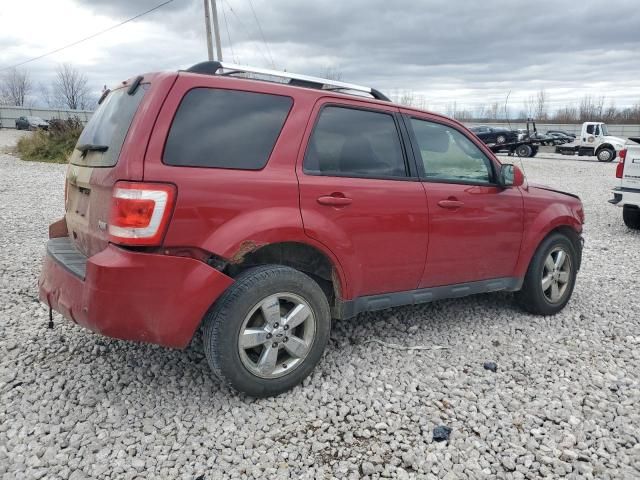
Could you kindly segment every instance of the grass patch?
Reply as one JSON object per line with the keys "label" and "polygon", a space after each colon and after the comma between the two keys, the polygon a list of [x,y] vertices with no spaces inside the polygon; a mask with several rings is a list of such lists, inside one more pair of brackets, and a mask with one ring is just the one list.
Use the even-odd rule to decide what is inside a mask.
{"label": "grass patch", "polygon": [[50,122],[49,131],[38,130],[33,132],[26,136],[19,139],[17,143],[16,150],[21,159],[29,161],[37,161],[55,163],[67,163],[69,155],[72,153],[83,127],[81,122],[76,118],[64,120],[53,120]]}

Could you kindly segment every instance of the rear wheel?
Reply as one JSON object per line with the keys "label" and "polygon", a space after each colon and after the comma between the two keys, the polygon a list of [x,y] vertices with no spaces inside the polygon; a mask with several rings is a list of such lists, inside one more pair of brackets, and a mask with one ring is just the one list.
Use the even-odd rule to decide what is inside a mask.
{"label": "rear wheel", "polygon": [[626,226],[633,229],[640,229],[640,208],[635,207],[628,205],[623,205],[623,220]]}
{"label": "rear wheel", "polygon": [[533,152],[533,150],[531,146],[527,144],[519,145],[516,149],[516,154],[520,157],[531,157]]}
{"label": "rear wheel", "polygon": [[552,315],[562,310],[569,300],[574,288],[577,271],[577,254],[571,240],[561,233],[553,233],[541,243],[531,261],[521,290],[516,295],[521,306],[530,313],[542,315]]}
{"label": "rear wheel", "polygon": [[615,157],[615,151],[611,149],[607,148],[602,148],[604,149],[599,150],[597,154],[596,155],[599,162],[611,162]]}
{"label": "rear wheel", "polygon": [[320,359],[329,337],[331,319],[328,301],[320,286],[308,276],[289,267],[269,265],[246,270],[237,277],[235,282],[216,302],[204,319],[204,349],[209,364],[215,374],[222,380],[238,390],[257,397],[273,396],[292,388],[309,375]]}
{"label": "rear wheel", "polygon": [[538,146],[535,146],[530,149],[532,150],[530,156],[531,157],[535,157],[537,155],[539,148]]}

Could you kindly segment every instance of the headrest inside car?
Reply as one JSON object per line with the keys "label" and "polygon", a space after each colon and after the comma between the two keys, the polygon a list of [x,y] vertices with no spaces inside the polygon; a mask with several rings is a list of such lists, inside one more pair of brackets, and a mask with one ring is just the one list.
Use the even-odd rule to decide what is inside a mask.
{"label": "headrest inside car", "polygon": [[420,146],[421,149],[433,152],[443,153],[449,151],[450,141],[450,136],[448,132],[445,128],[438,126],[425,126],[417,133]]}

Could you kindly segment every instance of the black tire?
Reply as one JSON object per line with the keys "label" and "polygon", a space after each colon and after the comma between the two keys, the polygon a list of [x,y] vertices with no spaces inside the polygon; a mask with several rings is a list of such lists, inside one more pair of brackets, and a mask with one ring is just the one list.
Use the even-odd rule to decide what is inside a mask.
{"label": "black tire", "polygon": [[597,158],[599,162],[609,162],[613,161],[616,155],[614,150],[613,150],[609,148],[601,148],[596,154]]}
{"label": "black tire", "polygon": [[516,154],[520,157],[531,157],[532,155],[533,149],[531,146],[527,144],[522,144],[524,145],[519,145],[516,149]]}
{"label": "black tire", "polygon": [[537,154],[539,150],[539,147],[537,146],[533,146],[531,149],[532,151],[530,155],[530,157],[535,157]]}
{"label": "black tire", "polygon": [[640,208],[634,207],[627,205],[623,205],[623,220],[626,226],[632,229],[640,230]]}
{"label": "black tire", "polygon": [[[223,382],[242,392],[255,397],[274,396],[291,389],[309,375],[319,361],[329,338],[331,323],[330,307],[322,289],[315,281],[303,273],[288,267],[276,265],[267,265],[245,270],[215,303],[204,318],[204,334],[203,339],[205,354],[212,371]],[[315,334],[307,354],[296,367],[282,376],[275,378],[261,378],[250,371],[244,364],[240,354],[239,337],[245,320],[252,310],[268,297],[282,292],[289,292],[302,298],[310,308],[315,319]]]}
{"label": "black tire", "polygon": [[[539,246],[531,261],[521,290],[515,294],[520,306],[530,313],[540,315],[554,315],[563,309],[570,299],[575,285],[578,262],[578,255],[572,242],[568,237],[560,233],[553,233],[544,239]],[[568,257],[571,266],[568,281],[562,297],[557,302],[551,302],[546,296],[542,286],[542,281],[545,262],[550,254],[557,248],[562,249]]]}

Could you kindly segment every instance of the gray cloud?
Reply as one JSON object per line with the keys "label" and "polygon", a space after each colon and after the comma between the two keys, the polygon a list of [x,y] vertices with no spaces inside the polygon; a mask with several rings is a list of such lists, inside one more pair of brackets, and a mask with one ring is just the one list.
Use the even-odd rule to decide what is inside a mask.
{"label": "gray cloud", "polygon": [[[540,0],[536,1],[488,0],[481,2],[434,0],[408,1],[362,0],[336,1],[252,0],[269,47],[263,42],[248,0],[218,0],[225,59],[266,66],[272,62],[279,68],[313,74],[322,74],[330,67],[340,72],[344,80],[368,84],[387,91],[409,89],[419,92],[436,108],[453,101],[472,107],[493,101],[502,101],[509,90],[517,110],[520,101],[541,88],[547,89],[552,105],[560,105],[585,94],[604,95],[621,106],[640,102],[640,64],[636,61],[640,47],[640,14],[636,0],[611,0],[604,5],[601,0]],[[115,82],[144,71],[178,68],[201,60],[206,56],[201,0],[176,0],[142,20],[166,33],[156,38],[135,38],[103,52],[100,63],[91,65],[87,72],[93,83]],[[118,21],[152,7],[160,1],[76,0],[78,4]],[[44,75],[51,70],[51,62],[31,63],[33,68]],[[0,48],[10,45],[12,40],[0,37]],[[12,44],[15,60],[19,61],[16,46]]]}

